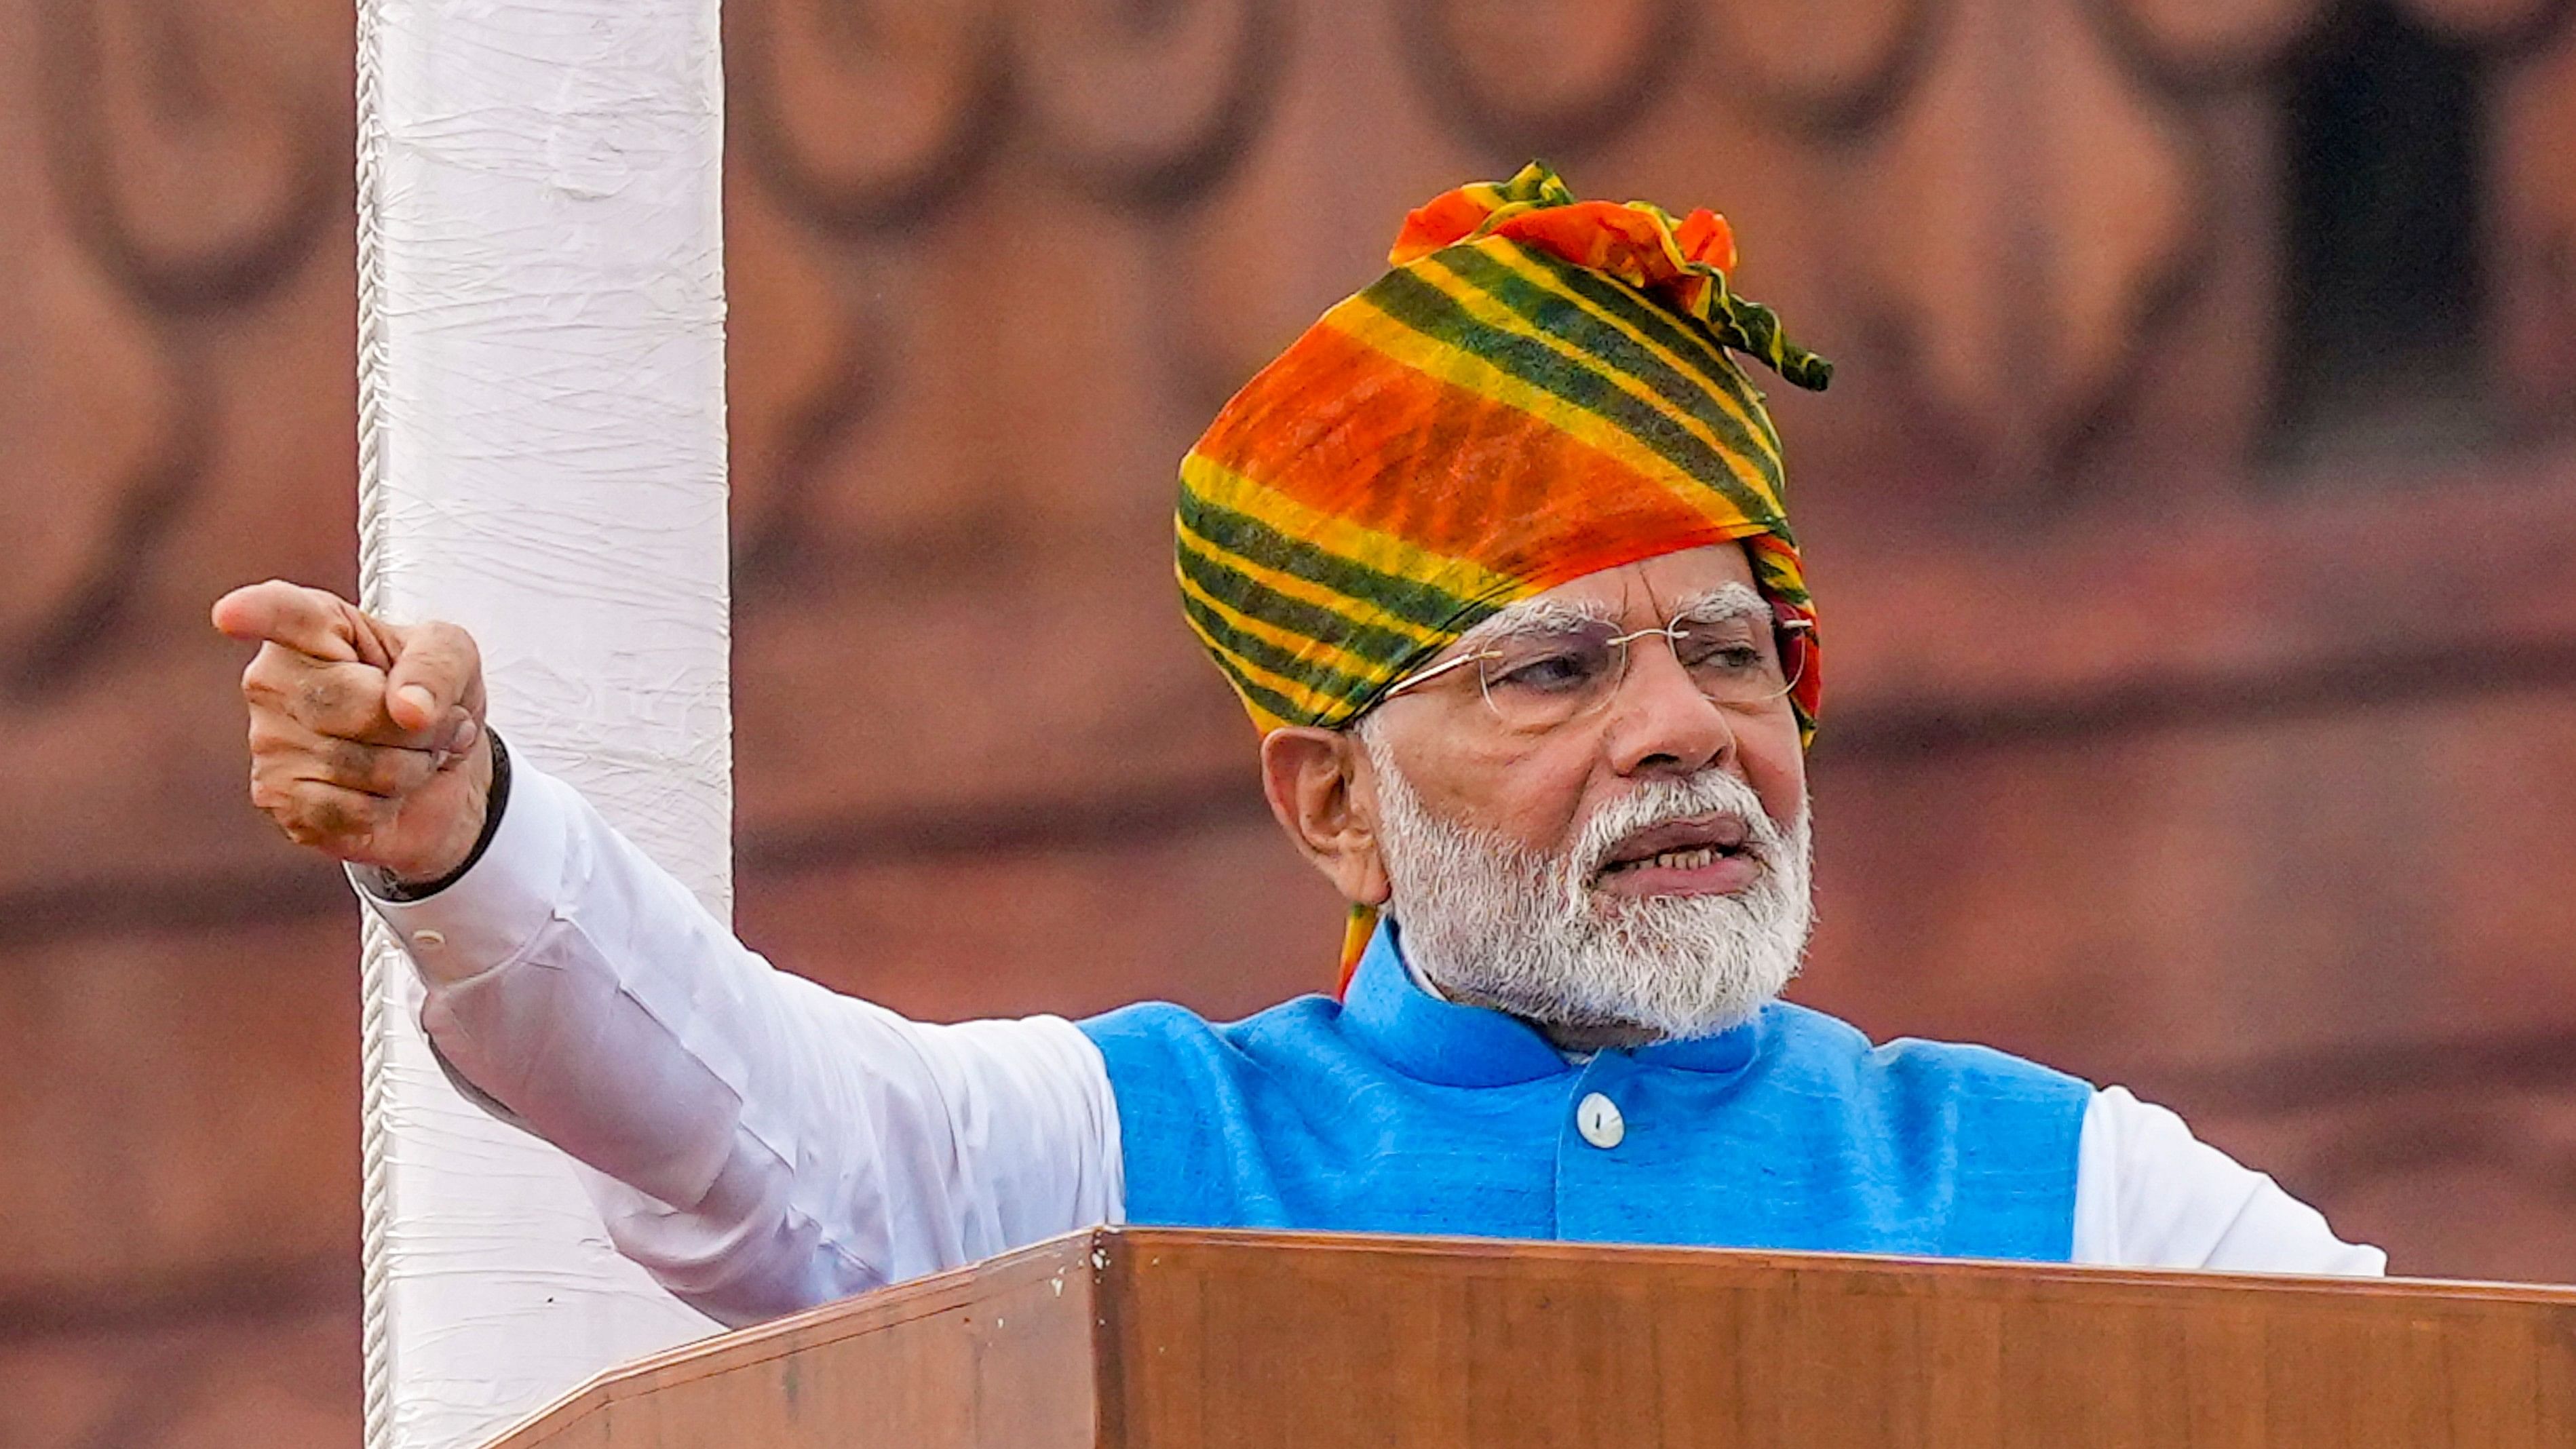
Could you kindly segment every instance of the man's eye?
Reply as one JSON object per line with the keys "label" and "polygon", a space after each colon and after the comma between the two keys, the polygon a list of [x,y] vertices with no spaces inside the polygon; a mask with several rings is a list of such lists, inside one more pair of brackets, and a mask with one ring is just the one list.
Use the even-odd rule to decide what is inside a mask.
{"label": "man's eye", "polygon": [[1602,670],[1601,663],[1586,651],[1566,650],[1497,661],[1497,671],[1487,680],[1491,687],[1545,693],[1559,693],[1580,689],[1597,678]]}
{"label": "man's eye", "polygon": [[1731,674],[1753,673],[1762,669],[1766,662],[1765,654],[1758,646],[1743,642],[1694,641],[1685,645],[1681,653],[1681,661],[1689,670]]}

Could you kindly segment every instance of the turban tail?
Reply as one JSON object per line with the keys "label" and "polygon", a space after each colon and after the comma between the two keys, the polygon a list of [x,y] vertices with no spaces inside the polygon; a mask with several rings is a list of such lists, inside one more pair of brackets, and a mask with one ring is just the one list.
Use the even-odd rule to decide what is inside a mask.
{"label": "turban tail", "polygon": [[[1334,307],[1231,400],[1182,463],[1176,564],[1186,616],[1263,732],[1286,725],[1343,726],[1475,624],[1511,603],[1596,571],[1702,545],[1742,540],[1760,587],[1783,619],[1815,619],[1783,505],[1780,445],[1758,393],[1730,352],[1750,353],[1800,387],[1823,388],[1830,365],[1786,341],[1772,312],[1731,293],[1735,243],[1724,219],[1703,209],[1678,219],[1652,205],[1578,202],[1553,173],[1534,163],[1506,183],[1463,186],[1411,213],[1379,281]],[[1803,732],[1812,733],[1821,682],[1812,628],[1792,636],[1805,653],[1792,699]]]}

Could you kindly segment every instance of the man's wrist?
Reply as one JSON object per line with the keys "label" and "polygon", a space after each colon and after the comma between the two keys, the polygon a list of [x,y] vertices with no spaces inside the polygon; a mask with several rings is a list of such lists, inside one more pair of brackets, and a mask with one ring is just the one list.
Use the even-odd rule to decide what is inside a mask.
{"label": "man's wrist", "polygon": [[484,857],[497,834],[507,805],[511,780],[510,756],[500,735],[486,727],[485,734],[491,757],[491,773],[479,834],[465,857],[456,867],[431,880],[411,881],[381,870],[372,872],[366,883],[373,894],[391,902],[414,902],[433,896],[461,879]]}

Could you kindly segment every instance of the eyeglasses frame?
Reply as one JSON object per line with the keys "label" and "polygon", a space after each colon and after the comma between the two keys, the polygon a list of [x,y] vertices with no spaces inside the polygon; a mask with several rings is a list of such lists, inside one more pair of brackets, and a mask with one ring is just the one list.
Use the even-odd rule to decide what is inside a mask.
{"label": "eyeglasses frame", "polygon": [[[1402,694],[1459,669],[1499,656],[1500,649],[1477,649],[1404,678],[1388,688],[1368,707],[1371,711]],[[1659,635],[1677,646],[1682,623],[1670,622],[1614,636],[1608,643],[1622,650],[1621,683],[1625,683],[1626,651],[1636,640]],[[1774,619],[1774,635],[1794,637],[1812,633],[1816,625],[1812,619]],[[1787,685],[1774,699],[1791,696],[1804,673],[1804,658],[1797,673],[1782,669]],[[1480,690],[1492,709],[1490,690]],[[1785,662],[1788,651],[1784,646],[1777,651]]]}

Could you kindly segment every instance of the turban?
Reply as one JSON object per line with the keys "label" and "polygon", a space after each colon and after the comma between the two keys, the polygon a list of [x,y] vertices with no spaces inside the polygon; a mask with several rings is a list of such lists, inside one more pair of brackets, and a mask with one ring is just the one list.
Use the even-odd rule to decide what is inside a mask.
{"label": "turban", "polygon": [[1259,728],[1346,725],[1463,633],[1507,605],[1587,574],[1692,547],[1741,540],[1761,589],[1803,653],[1792,698],[1803,736],[1812,733],[1820,687],[1812,607],[1783,505],[1779,439],[1735,352],[1754,356],[1796,386],[1823,389],[1831,365],[1787,341],[1773,313],[1731,291],[1736,247],[1725,219],[1703,208],[1679,219],[1648,203],[1578,202],[1555,174],[1535,162],[1506,182],[1465,185],[1410,213],[1379,281],[1335,306],[1232,398],[1182,462],[1175,562],[1186,615]]}

